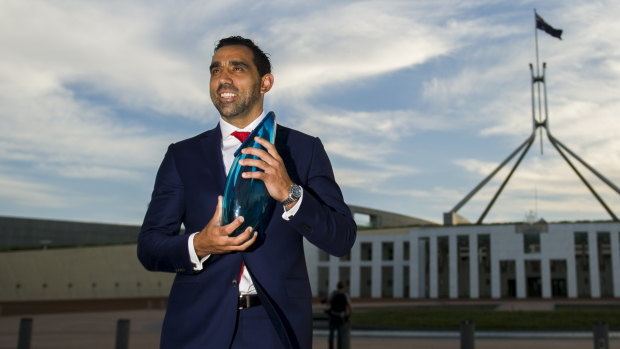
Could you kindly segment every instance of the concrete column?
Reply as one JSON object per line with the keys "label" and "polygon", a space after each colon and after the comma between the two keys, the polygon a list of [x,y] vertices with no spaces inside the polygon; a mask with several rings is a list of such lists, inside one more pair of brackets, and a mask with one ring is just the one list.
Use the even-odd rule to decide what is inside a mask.
{"label": "concrete column", "polygon": [[403,265],[404,261],[403,252],[403,240],[397,239],[399,240],[394,240],[394,244],[393,279],[393,292],[392,297],[399,298],[403,298],[403,287],[404,281],[402,276],[403,274]]}
{"label": "concrete column", "polygon": [[318,296],[318,273],[319,248],[311,244],[304,238],[303,243],[304,253],[306,257],[306,265],[308,272],[309,281],[311,286],[313,296],[316,297]]}
{"label": "concrete column", "polygon": [[470,272],[469,276],[470,292],[470,298],[475,299],[479,298],[479,266],[478,255],[477,234],[469,234],[469,266]]}
{"label": "concrete column", "polygon": [[340,276],[339,273],[339,258],[334,256],[329,255],[329,283],[328,292],[330,292],[335,289]]}
{"label": "concrete column", "polygon": [[409,297],[416,299],[421,297],[420,287],[422,286],[422,280],[423,280],[421,272],[424,270],[422,264],[420,249],[419,244],[419,237],[416,235],[410,235],[410,256],[409,265],[410,287],[410,292]]}
{"label": "concrete column", "polygon": [[429,242],[430,246],[429,247],[429,282],[430,298],[438,298],[438,255],[437,236],[429,236]]}
{"label": "concrete column", "polygon": [[552,297],[551,286],[550,262],[548,258],[545,258],[540,261],[541,272],[542,294],[542,298],[548,299]]}
{"label": "concrete column", "polygon": [[372,241],[372,267],[371,272],[372,276],[371,295],[372,298],[380,298],[381,296],[382,279],[381,270],[382,263],[381,246],[381,241]]}
{"label": "concrete column", "polygon": [[449,240],[449,252],[448,250],[449,258],[449,272],[450,276],[449,281],[449,297],[453,299],[458,297],[458,260],[458,256],[457,235],[453,234],[448,236]]}
{"label": "concrete column", "polygon": [[351,278],[350,293],[351,297],[360,297],[360,273],[361,267],[360,262],[361,250],[360,252],[361,247],[360,243],[356,241],[351,251]]}
{"label": "concrete column", "polygon": [[570,247],[571,251],[567,254],[566,263],[566,270],[567,284],[568,298],[578,298],[577,281],[577,268],[575,251],[574,238],[574,233],[571,238],[572,240]]}
{"label": "concrete column", "polygon": [[496,299],[501,298],[501,287],[500,260],[497,256],[497,253],[493,253],[494,249],[493,242],[493,237],[491,234],[490,238],[491,260],[491,297]]}
{"label": "concrete column", "polygon": [[589,262],[590,280],[590,286],[591,298],[600,298],[601,296],[600,284],[599,265],[597,235],[597,231],[588,231]]}
{"label": "concrete column", "polygon": [[620,297],[620,239],[620,232],[615,232],[611,231],[610,234],[610,243],[612,262],[612,273],[614,289],[614,297]]}
{"label": "concrete column", "polygon": [[525,262],[522,258],[518,258],[520,259],[515,259],[515,268],[516,288],[517,298],[523,299],[522,298],[527,298],[526,287]]}

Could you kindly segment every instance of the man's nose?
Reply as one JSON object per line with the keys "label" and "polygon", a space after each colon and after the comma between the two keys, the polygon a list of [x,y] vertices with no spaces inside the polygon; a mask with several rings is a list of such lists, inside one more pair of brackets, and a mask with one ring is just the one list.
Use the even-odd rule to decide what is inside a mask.
{"label": "man's nose", "polygon": [[220,73],[219,80],[222,83],[232,83],[231,74],[225,69]]}

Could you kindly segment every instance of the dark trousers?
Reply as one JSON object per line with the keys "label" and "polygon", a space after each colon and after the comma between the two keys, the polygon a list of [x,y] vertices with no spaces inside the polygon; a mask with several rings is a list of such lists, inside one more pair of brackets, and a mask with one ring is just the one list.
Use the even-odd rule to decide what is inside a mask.
{"label": "dark trousers", "polygon": [[234,337],[230,347],[232,349],[275,349],[284,348],[272,322],[262,305],[256,306],[238,311],[237,323]]}
{"label": "dark trousers", "polygon": [[334,349],[333,341],[334,343],[334,332],[337,332],[337,349],[346,349],[347,323],[344,317],[329,315],[329,335],[328,339],[329,343],[329,349]]}

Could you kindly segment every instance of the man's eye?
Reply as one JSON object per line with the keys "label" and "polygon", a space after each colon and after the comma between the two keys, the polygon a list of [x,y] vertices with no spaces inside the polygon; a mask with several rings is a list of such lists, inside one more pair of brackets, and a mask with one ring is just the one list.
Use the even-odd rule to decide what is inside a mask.
{"label": "man's eye", "polygon": [[212,69],[211,72],[212,75],[215,74],[219,73],[221,71],[218,69]]}

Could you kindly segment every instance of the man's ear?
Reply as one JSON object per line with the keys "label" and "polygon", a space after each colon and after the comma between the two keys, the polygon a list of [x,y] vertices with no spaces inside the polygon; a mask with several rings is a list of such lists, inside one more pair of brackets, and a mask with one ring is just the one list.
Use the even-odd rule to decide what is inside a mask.
{"label": "man's ear", "polygon": [[261,79],[261,88],[260,90],[262,94],[264,94],[268,92],[273,86],[274,82],[274,76],[269,73],[264,75]]}

